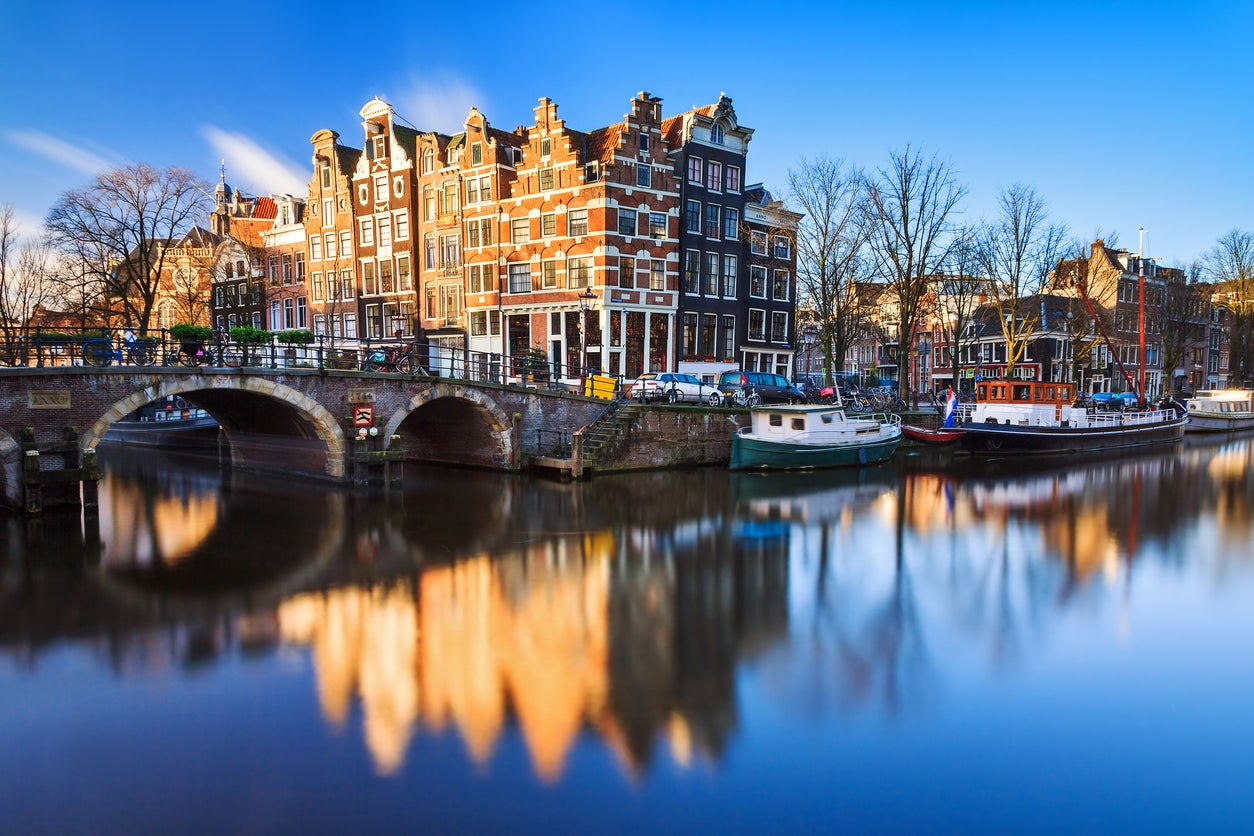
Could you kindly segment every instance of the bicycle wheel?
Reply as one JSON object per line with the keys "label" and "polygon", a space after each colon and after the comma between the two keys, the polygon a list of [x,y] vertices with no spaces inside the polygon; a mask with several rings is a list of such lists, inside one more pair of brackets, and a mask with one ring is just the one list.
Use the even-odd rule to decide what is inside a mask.
{"label": "bicycle wheel", "polygon": [[756,391],[749,394],[746,399],[746,405],[751,408],[761,405],[762,401],[761,396]]}
{"label": "bicycle wheel", "polygon": [[84,343],[81,350],[81,356],[84,363],[90,365],[98,367],[108,367],[113,360],[113,349],[108,340],[100,338],[89,340]]}
{"label": "bicycle wheel", "polygon": [[150,346],[141,343],[131,346],[127,353],[129,362],[134,365],[147,366],[154,364],[157,358],[156,351]]}
{"label": "bicycle wheel", "polygon": [[233,368],[237,368],[243,363],[244,359],[242,352],[235,345],[227,345],[223,347],[221,354],[221,361],[223,366]]}

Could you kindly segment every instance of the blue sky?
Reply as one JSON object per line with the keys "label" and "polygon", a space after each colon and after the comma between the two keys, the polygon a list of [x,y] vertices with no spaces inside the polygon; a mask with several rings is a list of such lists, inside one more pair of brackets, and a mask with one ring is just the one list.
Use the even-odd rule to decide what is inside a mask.
{"label": "blue sky", "polygon": [[28,223],[37,223],[63,190],[87,183],[100,167],[128,161],[183,165],[216,182],[221,157],[230,183],[254,194],[299,190],[307,177],[310,135],[325,126],[360,145],[360,106],[378,94],[419,129],[455,130],[472,103],[503,130],[530,123],[537,98],[551,97],[570,126],[585,130],[619,121],[640,89],[662,97],[665,116],[730,95],[742,124],[755,128],[746,178],[782,192],[788,169],[804,158],[826,154],[872,169],[908,143],[948,160],[971,191],[963,212],[972,222],[990,214],[998,189],[1016,181],[1034,186],[1078,239],[1116,231],[1122,245],[1134,250],[1144,226],[1148,253],[1170,263],[1193,260],[1233,226],[1250,230],[1254,168],[1249,153],[1254,124],[1252,3],[1063,2],[721,3],[467,4],[333,4],[279,0],[227,8],[180,4],[49,2],[4,4],[0,18],[0,202],[13,203]]}

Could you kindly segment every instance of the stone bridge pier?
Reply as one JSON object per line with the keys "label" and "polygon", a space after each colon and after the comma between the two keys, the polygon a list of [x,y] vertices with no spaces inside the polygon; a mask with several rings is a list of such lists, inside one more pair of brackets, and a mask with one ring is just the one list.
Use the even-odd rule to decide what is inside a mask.
{"label": "stone bridge pier", "polygon": [[[140,408],[176,395],[211,414],[221,426],[221,437],[233,467],[339,482],[352,478],[352,456],[364,446],[371,452],[392,451],[406,460],[512,470],[526,467],[549,433],[570,433],[594,419],[607,404],[573,395],[518,387],[370,373],[311,369],[229,369],[53,367],[0,370],[0,470],[4,504],[19,508],[22,503],[22,430],[33,429],[36,443],[52,444],[64,438],[66,427],[78,428],[83,451],[106,440],[110,426]],[[367,430],[365,442],[356,441],[362,429]]]}

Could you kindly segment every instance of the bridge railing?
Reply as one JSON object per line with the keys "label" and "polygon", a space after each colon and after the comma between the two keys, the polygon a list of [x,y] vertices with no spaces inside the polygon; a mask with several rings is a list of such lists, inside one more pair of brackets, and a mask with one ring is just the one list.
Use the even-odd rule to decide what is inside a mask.
{"label": "bridge railing", "polygon": [[[259,332],[260,341],[241,343],[220,330],[204,341],[176,339],[164,328],[133,333],[123,328],[64,330],[29,328],[0,332],[0,367],[85,365],[287,369],[300,368],[369,371],[425,377],[437,377],[481,383],[510,384],[559,391],[581,392],[589,376],[613,380],[613,394],[621,394],[625,381],[622,375],[610,375],[595,366],[559,362],[534,349],[515,357],[404,337],[389,339],[348,337],[329,335],[307,335],[302,341],[282,342],[277,334]],[[129,351],[134,344],[144,348],[140,352]]]}

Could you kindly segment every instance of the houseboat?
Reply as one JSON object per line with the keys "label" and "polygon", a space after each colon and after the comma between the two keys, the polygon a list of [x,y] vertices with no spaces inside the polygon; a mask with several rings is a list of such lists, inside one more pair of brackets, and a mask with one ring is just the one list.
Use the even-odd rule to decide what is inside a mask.
{"label": "houseboat", "polygon": [[780,405],[756,407],[750,410],[750,424],[732,436],[730,463],[731,470],[794,470],[872,465],[891,458],[902,437],[900,416],[894,415],[848,417],[839,405]]}
{"label": "houseboat", "polygon": [[1186,404],[1189,418],[1188,431],[1203,433],[1220,433],[1254,429],[1254,392],[1242,389],[1196,391],[1194,396],[1187,399]]}
{"label": "houseboat", "polygon": [[167,399],[150,404],[113,423],[101,441],[107,443],[137,446],[188,449],[209,449],[217,446],[219,425],[211,415],[176,396]]}
{"label": "houseboat", "polygon": [[958,443],[966,453],[990,455],[1060,453],[1081,453],[1180,442],[1189,419],[1182,411],[1161,408],[1108,411],[1073,404],[1073,392],[1071,384],[1036,381],[998,380],[977,383],[975,405],[962,404],[959,428],[964,432]]}

